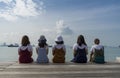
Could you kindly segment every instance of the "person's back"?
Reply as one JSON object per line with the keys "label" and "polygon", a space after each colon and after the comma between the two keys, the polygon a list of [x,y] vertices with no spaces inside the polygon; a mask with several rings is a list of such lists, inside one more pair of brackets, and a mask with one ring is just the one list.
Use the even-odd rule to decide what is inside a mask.
{"label": "person's back", "polygon": [[65,52],[62,46],[62,48],[56,48],[56,46],[53,52],[53,62],[56,63],[64,63],[65,61]]}
{"label": "person's back", "polygon": [[100,63],[105,63],[104,58],[104,47],[98,43],[100,43],[100,40],[99,39],[95,39],[94,41],[95,45],[92,46],[91,51],[90,60],[91,62]]}
{"label": "person's back", "polygon": [[88,48],[83,35],[79,35],[77,41],[78,42],[74,44],[73,49],[73,53],[74,57],[71,61],[71,62],[78,63],[87,63],[87,60]]}
{"label": "person's back", "polygon": [[41,35],[39,40],[37,41],[39,41],[38,46],[36,49],[37,55],[38,55],[37,58],[36,62],[39,63],[49,63],[49,60],[47,54],[48,56],[48,46],[46,42],[47,41],[44,35]]}
{"label": "person's back", "polygon": [[96,63],[104,63],[104,51],[101,47],[101,49],[95,49],[94,56],[93,57],[93,61]]}
{"label": "person's back", "polygon": [[[75,63],[86,63],[87,62],[86,46],[85,45],[82,45],[82,48],[76,44],[75,44],[77,48],[76,48],[76,53],[74,54],[74,58],[72,59],[72,62],[75,62]],[[78,47],[77,46],[78,46]],[[79,47],[80,47],[80,48]]]}
{"label": "person's back", "polygon": [[19,59],[19,63],[29,63],[33,62],[32,56],[32,52],[33,50],[31,44],[30,46],[30,42],[28,36],[24,35],[26,36],[23,36],[21,43],[21,45],[18,49]]}
{"label": "person's back", "polygon": [[38,52],[37,63],[48,63],[49,61],[47,56],[47,52],[46,48],[38,48]]}
{"label": "person's back", "polygon": [[34,60],[30,57],[32,56],[29,50],[28,49],[27,47],[25,50],[24,50],[20,48],[19,53],[19,62],[22,63],[30,63]]}
{"label": "person's back", "polygon": [[52,58],[53,63],[65,63],[65,58],[66,50],[62,36],[57,36],[56,40],[55,38],[56,45],[54,45],[54,48],[53,46],[52,50],[53,60]]}

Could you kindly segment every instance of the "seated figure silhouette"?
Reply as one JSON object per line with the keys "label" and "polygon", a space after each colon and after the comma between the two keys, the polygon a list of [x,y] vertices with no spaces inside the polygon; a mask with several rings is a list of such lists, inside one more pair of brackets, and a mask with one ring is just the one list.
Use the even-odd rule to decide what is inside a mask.
{"label": "seated figure silhouette", "polygon": [[100,41],[99,39],[95,39],[94,41],[95,45],[93,45],[91,49],[90,60],[91,62],[100,63],[105,63],[104,56],[104,47],[101,45],[99,45]]}

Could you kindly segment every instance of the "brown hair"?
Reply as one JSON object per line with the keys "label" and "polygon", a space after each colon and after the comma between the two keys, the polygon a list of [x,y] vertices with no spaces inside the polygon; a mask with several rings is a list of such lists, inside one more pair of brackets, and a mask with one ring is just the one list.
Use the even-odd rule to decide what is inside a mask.
{"label": "brown hair", "polygon": [[100,42],[100,41],[97,37],[94,41],[95,44],[99,44]]}
{"label": "brown hair", "polygon": [[82,44],[87,45],[86,43],[83,35],[79,35],[77,41],[77,45],[78,43],[81,47]]}
{"label": "brown hair", "polygon": [[27,46],[29,43],[30,45],[30,43],[29,39],[27,35],[24,35],[22,38],[21,44],[23,45],[21,46]]}

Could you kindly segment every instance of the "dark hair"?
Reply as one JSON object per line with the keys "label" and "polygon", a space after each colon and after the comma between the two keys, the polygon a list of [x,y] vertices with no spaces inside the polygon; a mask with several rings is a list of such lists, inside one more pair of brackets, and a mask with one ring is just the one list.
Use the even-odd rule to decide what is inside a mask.
{"label": "dark hair", "polygon": [[41,48],[46,46],[43,44],[45,43],[38,43],[39,47],[41,47]]}
{"label": "dark hair", "polygon": [[86,43],[83,35],[79,35],[77,41],[77,43],[80,47],[82,44],[87,45]]}
{"label": "dark hair", "polygon": [[97,37],[94,41],[95,44],[99,44],[100,42],[100,41]]}
{"label": "dark hair", "polygon": [[46,42],[46,40],[41,40],[41,42],[40,40],[38,44],[39,46],[40,47],[44,47],[48,45]]}
{"label": "dark hair", "polygon": [[58,44],[64,44],[64,41],[59,41],[61,42],[55,41],[57,45]]}
{"label": "dark hair", "polygon": [[27,46],[29,43],[30,45],[30,43],[29,39],[27,35],[24,35],[22,38],[21,44],[23,45],[21,46]]}

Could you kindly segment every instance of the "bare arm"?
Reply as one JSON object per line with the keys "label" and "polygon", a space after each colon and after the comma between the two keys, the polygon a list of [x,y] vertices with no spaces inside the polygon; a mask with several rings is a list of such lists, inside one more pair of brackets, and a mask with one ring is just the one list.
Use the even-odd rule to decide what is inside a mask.
{"label": "bare arm", "polygon": [[31,57],[33,53],[32,54],[32,50],[30,53]]}
{"label": "bare arm", "polygon": [[36,48],[36,52],[38,55],[38,48]]}
{"label": "bare arm", "polygon": [[84,49],[86,50],[86,55],[88,55],[88,49]]}
{"label": "bare arm", "polygon": [[93,50],[90,55],[90,62],[92,62],[93,58]]}
{"label": "bare arm", "polygon": [[75,58],[76,55],[76,50],[73,50],[73,54]]}
{"label": "bare arm", "polygon": [[18,55],[20,55],[20,52],[18,50]]}
{"label": "bare arm", "polygon": [[49,49],[47,45],[46,50],[47,50],[47,54],[48,56]]}
{"label": "bare arm", "polygon": [[52,55],[56,54],[55,53],[54,49],[53,51],[52,49]]}
{"label": "bare arm", "polygon": [[56,54],[55,53],[55,46],[53,46],[52,49],[52,55]]}
{"label": "bare arm", "polygon": [[18,55],[20,55],[20,48],[18,48]]}
{"label": "bare arm", "polygon": [[63,47],[64,51],[64,55],[66,55],[66,49],[65,44]]}

